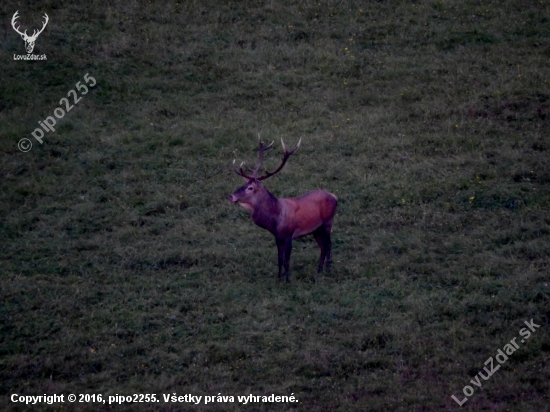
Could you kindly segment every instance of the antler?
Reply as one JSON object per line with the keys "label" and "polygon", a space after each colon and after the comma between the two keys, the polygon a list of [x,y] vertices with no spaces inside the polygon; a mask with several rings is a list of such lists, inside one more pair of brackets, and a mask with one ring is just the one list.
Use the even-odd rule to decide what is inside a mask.
{"label": "antler", "polygon": [[16,11],[13,16],[11,21],[13,29],[19,34],[25,38],[26,39],[33,40],[37,38],[40,33],[44,30],[49,21],[49,17],[45,12],[44,16],[45,20],[41,29],[37,31],[38,30],[34,30],[32,37],[27,35],[27,30],[24,31],[26,32],[21,32],[19,29],[20,26],[15,26],[17,18],[19,18],[18,11]]}
{"label": "antler", "polygon": [[[33,33],[33,36],[30,37],[35,38],[45,29],[45,28],[49,21],[49,18],[47,14],[45,12],[43,18],[45,18],[45,20],[41,29],[36,33]],[[36,32],[36,30],[34,31]]]}
{"label": "antler", "polygon": [[[263,152],[264,152],[271,148],[274,142],[267,146],[265,146],[261,140],[260,134],[258,132],[259,150],[259,157],[258,166],[254,169],[252,169],[243,162],[242,161],[239,170],[236,169],[234,165],[235,161],[234,159],[233,164],[233,168],[234,172],[243,177],[247,179],[257,179],[257,175],[261,168],[263,163]],[[252,173],[252,175],[248,175],[244,173],[243,168],[244,164]]]}
{"label": "antler", "polygon": [[269,149],[273,146],[274,141],[266,147],[261,140],[260,134],[258,132],[259,151],[258,158],[259,158],[257,167],[254,169],[250,171],[252,171],[252,175],[255,179],[256,178],[258,173],[261,169],[263,162],[263,153]]}
{"label": "antler", "polygon": [[18,15],[18,11],[16,11],[13,16],[12,19],[11,23],[13,28],[16,32],[22,36],[27,36],[26,31],[26,29],[24,33],[23,34],[20,30],[19,32],[19,25],[17,28],[15,25],[16,21],[19,16]]}
{"label": "antler", "polygon": [[246,179],[252,179],[253,177],[246,175],[242,169],[244,162],[241,162],[239,171],[236,169],[235,164],[235,158],[232,165],[232,167],[233,171],[237,174],[241,176]]}
{"label": "antler", "polygon": [[[258,133],[259,145],[259,159],[257,167],[253,170],[242,161],[240,165],[238,170],[235,166],[235,159],[233,162],[232,168],[235,173],[241,176],[246,179],[250,179],[263,180],[274,175],[280,171],[284,166],[289,157],[300,147],[301,141],[301,137],[299,140],[296,147],[292,151],[287,150],[283,140],[281,138],[281,142],[284,153],[283,156],[282,161],[278,168],[272,172],[266,170],[266,174],[260,177],[257,176],[262,166],[263,162],[263,153],[272,147],[273,142],[268,146],[264,146]],[[250,175],[245,173],[243,169],[243,165],[253,173]]]}
{"label": "antler", "polygon": [[284,153],[282,161],[280,165],[276,170],[272,172],[266,171],[265,175],[258,178],[256,179],[259,180],[263,180],[278,173],[284,166],[289,157],[300,147],[301,141],[301,137],[299,140],[296,147],[293,150],[289,151],[287,150],[283,141],[281,137],[281,142]]}

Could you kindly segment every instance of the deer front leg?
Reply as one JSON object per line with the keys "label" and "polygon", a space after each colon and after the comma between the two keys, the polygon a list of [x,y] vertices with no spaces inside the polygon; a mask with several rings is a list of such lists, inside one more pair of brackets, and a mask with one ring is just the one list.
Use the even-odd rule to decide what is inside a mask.
{"label": "deer front leg", "polygon": [[277,238],[276,240],[278,251],[278,263],[279,267],[278,278],[279,282],[282,278],[283,274],[285,274],[286,282],[290,282],[289,273],[289,266],[290,256],[292,248],[292,237],[288,238]]}
{"label": "deer front leg", "polygon": [[285,244],[284,239],[276,238],[276,242],[278,251],[278,280],[280,281],[282,277],[283,273],[284,262],[285,250]]}
{"label": "deer front leg", "polygon": [[286,276],[286,282],[289,283],[290,281],[290,272],[289,268],[290,262],[290,257],[292,249],[292,239],[291,237],[285,241],[285,247],[284,265],[284,269]]}

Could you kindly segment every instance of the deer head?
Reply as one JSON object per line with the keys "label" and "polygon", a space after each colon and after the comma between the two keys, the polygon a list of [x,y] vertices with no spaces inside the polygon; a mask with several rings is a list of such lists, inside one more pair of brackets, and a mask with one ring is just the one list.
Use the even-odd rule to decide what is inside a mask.
{"label": "deer head", "polygon": [[37,38],[45,28],[49,20],[48,16],[45,12],[44,17],[45,21],[43,23],[43,27],[39,30],[34,30],[33,34],[30,36],[27,35],[27,29],[24,33],[19,30],[19,26],[16,27],[16,21],[18,17],[18,10],[13,15],[11,23],[13,28],[17,33],[21,35],[22,39],[25,41],[25,46],[28,54],[32,53],[35,45],[35,42]]}
{"label": "deer head", "polygon": [[[227,199],[232,202],[240,205],[254,214],[256,209],[261,210],[267,208],[266,201],[269,202],[272,196],[269,192],[263,185],[261,181],[269,177],[274,175],[282,169],[288,159],[299,147],[301,143],[301,139],[293,150],[287,150],[282,139],[281,142],[284,153],[280,166],[272,172],[267,171],[263,176],[258,176],[263,164],[263,153],[272,147],[273,143],[265,147],[258,133],[259,150],[258,151],[258,163],[256,168],[252,169],[243,162],[238,170],[235,166],[235,159],[233,162],[233,168],[234,172],[244,178],[248,182],[238,189],[232,194]],[[245,173],[243,166],[249,170],[250,174]]]}

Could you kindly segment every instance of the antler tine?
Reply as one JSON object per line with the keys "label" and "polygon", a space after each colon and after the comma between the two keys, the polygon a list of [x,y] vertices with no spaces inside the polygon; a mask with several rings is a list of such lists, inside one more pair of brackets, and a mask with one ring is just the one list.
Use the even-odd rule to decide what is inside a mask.
{"label": "antler tine", "polygon": [[[273,146],[274,142],[273,140],[271,144],[265,147],[258,132],[258,140],[259,144],[258,155],[258,163],[257,168],[253,169],[249,166],[245,164],[246,163],[242,161],[238,170],[235,166],[235,158],[233,161],[232,168],[234,172],[244,178],[249,179],[263,180],[275,174],[281,170],[285,164],[289,156],[293,154],[300,146],[302,138],[300,138],[298,143],[296,147],[292,150],[288,151],[282,139],[281,140],[282,147],[284,152],[282,162],[280,166],[273,172],[266,171],[265,175],[258,178],[258,174],[262,168],[263,162],[263,153],[268,150]],[[251,175],[245,173],[243,169],[243,164],[251,173]]]}
{"label": "antler tine", "polygon": [[38,34],[39,34],[44,30],[47,25],[49,21],[49,18],[47,14],[45,12],[43,17],[45,20],[43,24],[43,27],[39,30]]}
{"label": "antler tine", "polygon": [[12,26],[17,33],[21,35],[26,35],[26,29],[24,33],[22,33],[19,29],[20,25],[19,25],[16,27],[15,28],[16,21],[20,16],[18,15],[18,11],[16,11],[13,16],[12,19],[11,24],[12,22]]}
{"label": "antler tine", "polygon": [[263,153],[271,148],[274,142],[274,140],[270,145],[266,146],[265,147],[261,139],[260,133],[258,133],[259,150],[258,157],[258,164],[256,168],[254,169],[250,169],[252,172],[253,178],[257,178],[257,176],[262,167],[263,163]]}
{"label": "antler tine", "polygon": [[244,162],[241,162],[239,169],[238,171],[236,167],[235,166],[235,158],[232,165],[232,167],[233,171],[237,174],[247,179],[251,179],[252,177],[245,174],[243,170],[243,166]]}
{"label": "antler tine", "polygon": [[41,29],[39,30],[34,29],[33,34],[31,37],[34,38],[38,37],[38,35],[42,33],[47,25],[49,21],[49,18],[47,14],[45,12],[43,17],[45,20]]}
{"label": "antler tine", "polygon": [[300,147],[301,141],[301,137],[297,145],[293,150],[289,151],[287,150],[283,140],[281,138],[281,142],[282,146],[284,152],[282,161],[280,165],[276,170],[272,172],[266,171],[265,175],[258,178],[256,179],[259,180],[263,180],[278,173],[284,166],[289,157]]}
{"label": "antler tine", "polygon": [[[293,153],[300,147],[302,138],[300,138],[298,143],[297,144],[297,145],[293,150],[288,153],[288,155],[291,155]],[[284,143],[283,139],[281,137],[281,142],[283,150],[285,153],[286,154],[288,152]]]}

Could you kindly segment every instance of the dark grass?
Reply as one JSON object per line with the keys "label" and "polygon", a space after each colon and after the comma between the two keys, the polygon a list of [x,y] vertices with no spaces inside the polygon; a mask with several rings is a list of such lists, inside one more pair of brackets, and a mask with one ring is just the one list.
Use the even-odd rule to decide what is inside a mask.
{"label": "dark grass", "polygon": [[[550,5],[546,0],[527,2],[203,2],[5,2],[0,5],[2,62],[0,81],[0,263],[1,273],[0,388],[3,410],[30,410],[9,402],[9,394],[77,393],[128,394],[137,393],[215,395],[296,395],[301,403],[241,405],[234,403],[195,407],[165,403],[125,405],[116,410],[193,410],[422,411],[459,409],[450,395],[463,399],[462,389],[531,318],[541,326],[463,406],[462,410],[543,411],[549,409],[550,292],[549,288],[550,204]],[[267,141],[283,138],[290,147],[302,136],[304,142],[282,172],[265,183],[276,196],[296,196],[320,187],[339,196],[339,207],[333,230],[334,272],[314,277],[319,248],[311,236],[295,242],[291,263],[291,285],[276,283],[276,248],[271,235],[254,226],[245,210],[230,204],[225,198],[242,183],[229,169],[234,158],[254,163],[257,132]],[[98,84],[29,153],[17,150],[18,139],[28,136],[87,72]],[[24,54],[23,42],[8,24],[17,9],[23,29],[30,28],[47,12],[51,22],[37,40],[35,53],[49,56],[45,62],[13,61],[13,54]],[[105,405],[33,406],[31,410],[111,410]],[[266,159],[268,169],[277,164],[280,154],[273,152]]]}

